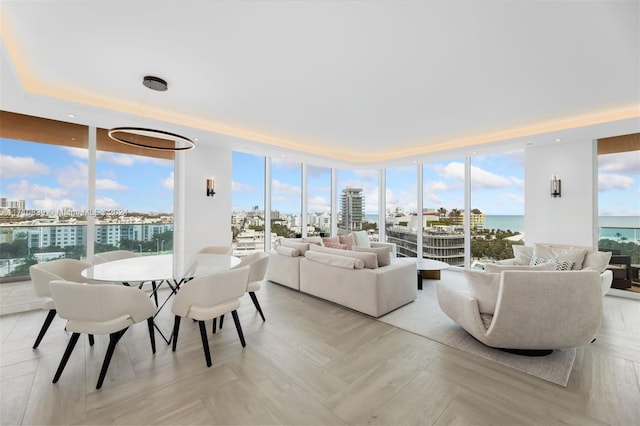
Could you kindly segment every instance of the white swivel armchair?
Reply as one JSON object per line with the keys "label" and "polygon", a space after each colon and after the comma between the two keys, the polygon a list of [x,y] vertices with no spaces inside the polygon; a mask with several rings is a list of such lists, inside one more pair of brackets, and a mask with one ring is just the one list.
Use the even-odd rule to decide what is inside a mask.
{"label": "white swivel armchair", "polygon": [[147,320],[152,352],[155,353],[155,338],[153,320],[156,310],[155,306],[144,292],[139,289],[130,287],[106,284],[93,284],[89,285],[76,282],[54,280],[50,284],[51,294],[56,306],[60,317],[67,320],[66,330],[73,333],[53,379],[53,383],[57,383],[76,344],[81,333],[94,334],[109,334],[110,342],[102,366],[96,388],[101,388],[109,366],[116,345],[129,327],[136,323]]}
{"label": "white swivel armchair", "polygon": [[176,351],[181,317],[188,317],[198,321],[207,366],[211,367],[211,359],[205,324],[206,320],[216,318],[231,311],[241,344],[245,348],[245,342],[236,309],[241,305],[240,299],[246,291],[249,274],[249,267],[244,267],[206,276],[196,278],[182,285],[173,300],[172,311],[175,315],[172,350]]}
{"label": "white swivel armchair", "polygon": [[135,257],[139,257],[141,254],[126,250],[115,250],[113,251],[103,252],[94,254],[94,264],[96,265],[112,261],[130,258]]}
{"label": "white swivel armchair", "polygon": [[30,266],[29,270],[34,290],[37,296],[44,299],[40,309],[49,311],[33,346],[34,349],[38,347],[41,341],[48,329],[56,314],[56,307],[51,295],[49,287],[49,283],[54,280],[63,280],[80,282],[84,280],[80,272],[93,265],[86,262],[74,259],[59,259],[41,263]]}

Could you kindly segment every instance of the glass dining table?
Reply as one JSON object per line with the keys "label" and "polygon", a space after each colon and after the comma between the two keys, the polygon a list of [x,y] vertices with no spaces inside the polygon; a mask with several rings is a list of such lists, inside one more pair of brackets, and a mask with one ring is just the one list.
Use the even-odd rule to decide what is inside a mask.
{"label": "glass dining table", "polygon": [[[197,277],[211,275],[231,269],[240,263],[240,259],[234,256],[219,254],[198,253],[187,257],[173,254],[134,257],[107,262],[92,266],[82,271],[82,276],[92,281],[100,282],[121,283],[128,286],[136,285],[141,288],[146,283],[151,283],[152,289],[151,294],[154,298],[157,308],[156,317],[167,302],[179,289],[181,285]],[[158,303],[158,291],[165,282],[171,291],[161,304]],[[156,328],[168,345],[172,337],[167,338],[154,322]]]}

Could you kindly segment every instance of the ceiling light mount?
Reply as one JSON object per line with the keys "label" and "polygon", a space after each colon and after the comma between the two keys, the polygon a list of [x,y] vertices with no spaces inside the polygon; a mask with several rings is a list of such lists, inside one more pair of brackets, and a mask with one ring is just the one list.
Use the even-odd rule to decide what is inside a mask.
{"label": "ceiling light mount", "polygon": [[143,85],[148,88],[157,91],[167,91],[168,87],[166,80],[155,76],[145,76],[143,79]]}
{"label": "ceiling light mount", "polygon": [[[190,138],[175,133],[159,130],[141,127],[135,127],[123,126],[113,128],[108,131],[108,136],[112,139],[118,142],[142,148],[164,151],[186,151],[195,148],[195,143]],[[145,76],[143,79],[143,85],[148,88],[155,91],[168,91],[168,85],[166,80],[155,76]]]}

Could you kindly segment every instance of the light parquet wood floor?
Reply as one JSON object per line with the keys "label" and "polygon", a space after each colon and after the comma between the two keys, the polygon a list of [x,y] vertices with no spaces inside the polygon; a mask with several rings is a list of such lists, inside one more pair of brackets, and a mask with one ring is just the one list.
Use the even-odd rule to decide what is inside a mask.
{"label": "light parquet wood floor", "polygon": [[[248,345],[241,348],[231,318],[227,318],[223,330],[210,338],[213,366],[206,368],[197,323],[183,321],[176,353],[159,340],[157,353],[152,356],[145,322],[131,327],[119,344],[101,391],[94,388],[108,341],[107,336],[96,336],[96,344],[91,348],[83,335],[58,384],[50,383],[70,335],[63,330],[64,322],[57,317],[37,351],[30,348],[45,316],[43,310],[0,316],[0,421],[1,425],[34,424],[232,424],[236,425],[289,424],[370,424],[374,425],[419,424],[532,424],[627,425],[640,424],[640,301],[605,297],[605,321],[597,342],[579,350],[568,387],[564,388],[443,345],[323,301],[268,282],[258,294],[268,321],[262,322],[247,295],[239,312]],[[173,319],[167,307],[158,318],[159,327],[169,332]]]}

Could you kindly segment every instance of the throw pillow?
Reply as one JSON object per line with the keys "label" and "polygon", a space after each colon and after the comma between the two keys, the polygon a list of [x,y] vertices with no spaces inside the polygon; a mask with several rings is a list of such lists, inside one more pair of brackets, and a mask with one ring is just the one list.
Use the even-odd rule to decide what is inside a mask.
{"label": "throw pillow", "polygon": [[465,270],[463,273],[469,287],[471,294],[477,301],[480,313],[493,315],[495,312],[500,285],[501,274],[483,272],[481,271]]}
{"label": "throw pillow", "polygon": [[352,234],[354,235],[355,241],[355,245],[360,247],[371,248],[370,241],[369,239],[366,231],[354,231]]}
{"label": "throw pillow", "polygon": [[554,266],[554,271],[570,271],[575,263],[570,261],[557,259],[556,258],[546,259],[540,258],[536,256],[532,256],[531,266],[541,265],[546,264],[550,264]]}
{"label": "throw pillow", "polygon": [[590,268],[598,271],[602,274],[607,268],[613,252],[604,252],[592,250],[588,250],[585,256],[584,263],[583,261],[582,269]]}
{"label": "throw pillow", "polygon": [[378,262],[378,267],[386,266],[391,264],[391,247],[370,248],[360,247],[355,246],[352,251],[361,252],[365,252],[376,253]]}
{"label": "throw pillow", "polygon": [[535,243],[533,250],[533,256],[543,259],[555,259],[562,261],[573,262],[572,269],[581,269],[587,250],[583,248],[556,248],[545,244]]}
{"label": "throw pillow", "polygon": [[307,237],[301,239],[301,242],[306,243],[318,245],[323,245],[323,242],[321,237]]}
{"label": "throw pillow", "polygon": [[324,244],[325,247],[330,248],[344,250],[348,250],[348,246],[346,244],[334,243],[328,242]]}
{"label": "throw pillow", "polygon": [[326,246],[327,243],[338,244],[340,244],[340,240],[338,236],[334,237],[323,237],[322,240],[324,245]]}
{"label": "throw pillow", "polygon": [[530,265],[531,261],[531,258],[533,254],[533,247],[529,247],[522,245],[512,245],[512,249],[514,254],[515,262],[516,265]]}
{"label": "throw pillow", "polygon": [[353,234],[349,233],[351,234],[343,235],[338,236],[340,244],[342,244],[346,245],[346,249],[349,250],[353,250],[353,247],[356,246],[356,242]]}
{"label": "throw pillow", "polygon": [[342,250],[319,246],[311,245],[309,250],[313,251],[345,256],[350,257],[362,259],[365,263],[365,268],[374,269],[378,268],[377,255],[374,253],[365,253],[357,252],[346,250]]}
{"label": "throw pillow", "polygon": [[536,271],[554,271],[556,267],[555,263],[542,263],[534,266],[526,265],[510,265],[488,264],[484,264],[484,271],[488,273],[500,273],[501,271],[510,270]]}
{"label": "throw pillow", "polygon": [[309,243],[295,242],[290,241],[286,239],[282,239],[284,240],[281,240],[281,246],[297,249],[300,251],[300,255],[304,257],[304,253],[309,249]]}
{"label": "throw pillow", "polygon": [[364,261],[361,259],[338,255],[334,255],[326,253],[317,252],[309,250],[305,254],[305,258],[311,260],[328,265],[348,269],[362,269],[364,266]]}
{"label": "throw pillow", "polygon": [[276,246],[275,249],[276,252],[281,255],[293,257],[296,257],[300,256],[300,252],[298,249],[282,246]]}

